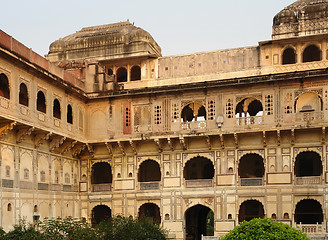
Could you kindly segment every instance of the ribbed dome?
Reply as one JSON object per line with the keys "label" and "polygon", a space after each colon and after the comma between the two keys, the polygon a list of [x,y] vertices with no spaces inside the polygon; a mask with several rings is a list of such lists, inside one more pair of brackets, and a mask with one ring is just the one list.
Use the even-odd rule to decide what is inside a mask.
{"label": "ribbed dome", "polygon": [[121,22],[112,24],[83,28],[75,33],[55,41],[49,46],[49,53],[47,57],[53,61],[88,59],[92,59],[107,60],[113,58],[126,57],[130,55],[147,56],[157,57],[161,55],[161,49],[148,32],[140,28],[135,26],[129,22]]}
{"label": "ribbed dome", "polygon": [[281,11],[274,17],[273,22],[273,27],[272,38],[277,39],[293,37],[298,36],[303,36],[324,33],[328,32],[328,0],[298,0]]}

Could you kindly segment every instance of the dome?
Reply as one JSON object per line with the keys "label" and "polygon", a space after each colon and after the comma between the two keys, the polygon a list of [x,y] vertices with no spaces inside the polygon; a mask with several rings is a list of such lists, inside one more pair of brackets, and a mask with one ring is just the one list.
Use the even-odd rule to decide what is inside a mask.
{"label": "dome", "polygon": [[272,39],[278,39],[319,34],[328,32],[328,0],[298,0],[281,11],[274,17],[273,22]]}
{"label": "dome", "polygon": [[91,27],[83,28],[75,33],[55,41],[50,46],[47,58],[53,62],[66,61],[72,61],[90,59],[103,61],[113,59],[131,57],[157,57],[161,56],[161,49],[149,33],[141,28],[135,26],[129,22],[121,22],[117,23]]}

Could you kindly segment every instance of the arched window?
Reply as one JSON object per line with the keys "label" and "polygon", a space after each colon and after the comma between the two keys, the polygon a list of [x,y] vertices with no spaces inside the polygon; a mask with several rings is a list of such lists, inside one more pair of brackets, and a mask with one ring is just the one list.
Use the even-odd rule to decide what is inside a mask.
{"label": "arched window", "polygon": [[98,224],[104,220],[109,220],[111,217],[111,210],[108,206],[104,205],[96,205],[92,210],[92,217],[91,222],[93,226],[97,224]]}
{"label": "arched window", "polygon": [[296,54],[294,49],[292,48],[286,48],[283,53],[282,58],[282,63],[283,65],[290,64],[295,64],[296,62]]}
{"label": "arched window", "polygon": [[24,179],[29,179],[29,169],[25,168],[24,171]]}
{"label": "arched window", "polygon": [[147,160],[143,162],[142,162],[139,167],[138,178],[139,182],[156,182],[161,181],[161,173],[159,164],[156,161],[152,160]]}
{"label": "arched window", "polygon": [[238,173],[241,180],[241,185],[244,186],[253,186],[262,185],[262,179],[264,175],[264,164],[263,159],[260,155],[252,153],[251,154],[247,154],[240,158]]}
{"label": "arched window", "polygon": [[112,170],[110,164],[105,162],[97,162],[99,163],[95,163],[92,167],[92,178],[91,180],[92,184],[101,184],[112,183]]}
{"label": "arched window", "polygon": [[9,99],[10,97],[9,82],[7,76],[5,74],[1,73],[0,76],[0,96],[5,98]]}
{"label": "arched window", "polygon": [[236,107],[236,113],[237,117],[241,117],[258,116],[263,116],[263,107],[261,101],[258,100],[252,97],[248,97],[250,98],[246,98],[239,102]]}
{"label": "arched window", "polygon": [[127,72],[126,68],[122,67],[118,69],[116,73],[117,81],[118,82],[127,82]]}
{"label": "arched window", "polygon": [[263,206],[259,201],[255,200],[247,200],[241,204],[239,211],[239,223],[243,222],[245,219],[245,221],[249,221],[253,219],[254,218],[262,218],[266,215],[264,215],[264,210]]}
{"label": "arched window", "polygon": [[303,224],[317,224],[317,223],[321,224],[323,221],[323,213],[321,204],[317,201],[312,199],[305,199],[301,201],[296,205],[295,214],[295,222],[298,224],[302,223]]}
{"label": "arched window", "polygon": [[315,45],[309,45],[308,48],[307,46],[303,52],[303,62],[307,62],[320,61],[321,59],[321,52],[320,48]]}
{"label": "arched window", "polygon": [[69,103],[67,106],[67,123],[73,124],[73,118],[72,107]]}
{"label": "arched window", "polygon": [[40,174],[40,182],[45,182],[46,180],[46,176],[45,171],[41,171]]}
{"label": "arched window", "polygon": [[28,96],[28,92],[27,87],[25,83],[21,83],[20,85],[19,94],[19,104],[26,106],[28,106],[29,100]]}
{"label": "arched window", "polygon": [[141,80],[141,70],[139,66],[133,66],[131,69],[131,81]]}
{"label": "arched window", "polygon": [[61,119],[61,112],[60,103],[58,99],[54,99],[53,106],[53,117],[58,118],[56,119]]}
{"label": "arched window", "polygon": [[183,108],[181,114],[181,118],[183,122],[199,121],[203,121],[206,120],[206,110],[204,106],[201,103],[195,102],[187,105]]}
{"label": "arched window", "polygon": [[139,209],[139,214],[138,218],[142,220],[143,219],[145,219],[151,222],[151,223],[160,224],[161,220],[160,214],[160,210],[159,208],[156,204],[150,203],[144,203]]}
{"label": "arched window", "polygon": [[113,75],[113,70],[110,68],[108,68],[107,73],[109,76]]}
{"label": "arched window", "polygon": [[41,112],[46,113],[46,101],[44,93],[42,91],[38,91],[37,96],[37,110]]}
{"label": "arched window", "polygon": [[323,102],[320,96],[317,94],[313,92],[306,92],[299,96],[295,102],[295,111],[298,112],[307,112],[318,111],[322,111],[323,107]]}
{"label": "arched window", "polygon": [[66,184],[70,184],[70,174],[69,173],[65,173],[65,182]]}
{"label": "arched window", "polygon": [[311,151],[304,151],[306,152],[302,152],[297,155],[295,165],[295,169],[294,169],[296,177],[304,177],[319,176],[321,175],[323,170],[321,158],[319,154],[315,152]]}
{"label": "arched window", "polygon": [[7,207],[7,211],[12,211],[12,207],[11,203],[8,203]]}

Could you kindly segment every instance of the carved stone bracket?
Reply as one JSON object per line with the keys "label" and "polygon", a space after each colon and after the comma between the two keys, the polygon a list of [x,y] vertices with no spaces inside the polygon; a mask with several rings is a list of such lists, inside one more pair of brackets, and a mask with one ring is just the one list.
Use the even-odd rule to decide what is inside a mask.
{"label": "carved stone bracket", "polygon": [[28,127],[30,128],[25,128],[21,129],[17,132],[16,141],[17,143],[21,143],[24,139],[26,136],[30,136],[31,134],[35,129],[34,127]]}
{"label": "carved stone bracket", "polygon": [[234,140],[236,147],[237,148],[238,148],[239,142],[238,141],[238,137],[237,133],[234,133]]}
{"label": "carved stone bracket", "polygon": [[167,141],[169,146],[171,150],[171,151],[175,151],[174,150],[173,140],[171,138],[167,138]]}
{"label": "carved stone bracket", "polygon": [[62,145],[61,150],[61,154],[64,154],[65,153],[74,147],[77,142],[77,141],[68,142],[70,141],[66,142]]}
{"label": "carved stone bracket", "polygon": [[86,145],[84,144],[80,145],[75,145],[73,149],[72,150],[72,155],[73,157],[77,157],[81,156],[82,152],[86,149]]}
{"label": "carved stone bracket", "polygon": [[117,143],[123,156],[125,156],[126,155],[125,150],[121,141],[118,141]]}
{"label": "carved stone bracket", "polygon": [[94,157],[94,150],[92,145],[88,143],[86,143],[86,146],[88,151],[92,158]]}
{"label": "carved stone bracket", "polygon": [[277,130],[277,144],[279,147],[281,143],[281,139],[280,130]]}
{"label": "carved stone bracket", "polygon": [[15,120],[14,122],[12,122],[0,128],[0,137],[6,136],[9,132],[10,131],[12,130],[17,123]]}
{"label": "carved stone bracket", "polygon": [[129,142],[134,154],[137,155],[136,144],[133,140],[130,140]]}
{"label": "carved stone bracket", "polygon": [[59,137],[61,138],[56,138],[52,139],[51,143],[50,141],[50,145],[49,147],[50,151],[54,151],[55,149],[60,147],[64,142],[66,139],[66,137]]}
{"label": "carved stone bracket", "polygon": [[105,144],[109,154],[110,155],[112,156],[113,155],[113,151],[112,148],[111,143],[107,142],[105,142]]}
{"label": "carved stone bracket", "polygon": [[267,132],[263,131],[263,138],[262,136],[263,142],[263,146],[266,147],[267,145],[266,133]]}
{"label": "carved stone bracket", "polygon": [[182,136],[180,136],[179,139],[181,145],[183,149],[183,150],[187,150],[186,142],[184,137]]}
{"label": "carved stone bracket", "polygon": [[212,146],[210,136],[206,136],[206,142],[209,150],[213,149],[212,148]]}
{"label": "carved stone bracket", "polygon": [[161,142],[160,139],[157,138],[155,139],[154,140],[158,148],[158,152],[161,153],[163,151],[163,147]]}
{"label": "carved stone bracket", "polygon": [[40,134],[35,135],[34,139],[34,143],[35,147],[39,147],[42,143],[44,141],[49,140],[49,139],[52,134],[52,132],[48,132],[50,133]]}
{"label": "carved stone bracket", "polygon": [[225,148],[224,142],[224,138],[223,134],[220,134],[220,140],[221,148],[225,149],[223,148]]}

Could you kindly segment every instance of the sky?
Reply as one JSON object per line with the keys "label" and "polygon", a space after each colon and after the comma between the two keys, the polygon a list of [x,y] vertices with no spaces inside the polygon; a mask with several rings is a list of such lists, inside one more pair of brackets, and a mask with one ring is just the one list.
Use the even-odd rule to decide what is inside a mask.
{"label": "sky", "polygon": [[1,3],[0,28],[5,32],[36,52],[43,56],[48,53],[50,44],[54,41],[80,30],[80,28],[108,24],[127,20],[149,32],[161,48],[163,56],[218,50],[250,46],[256,46],[258,42],[271,39],[271,33],[273,16],[296,0],[171,0],[158,1],[154,0],[58,0],[53,1],[45,0],[6,0]]}

